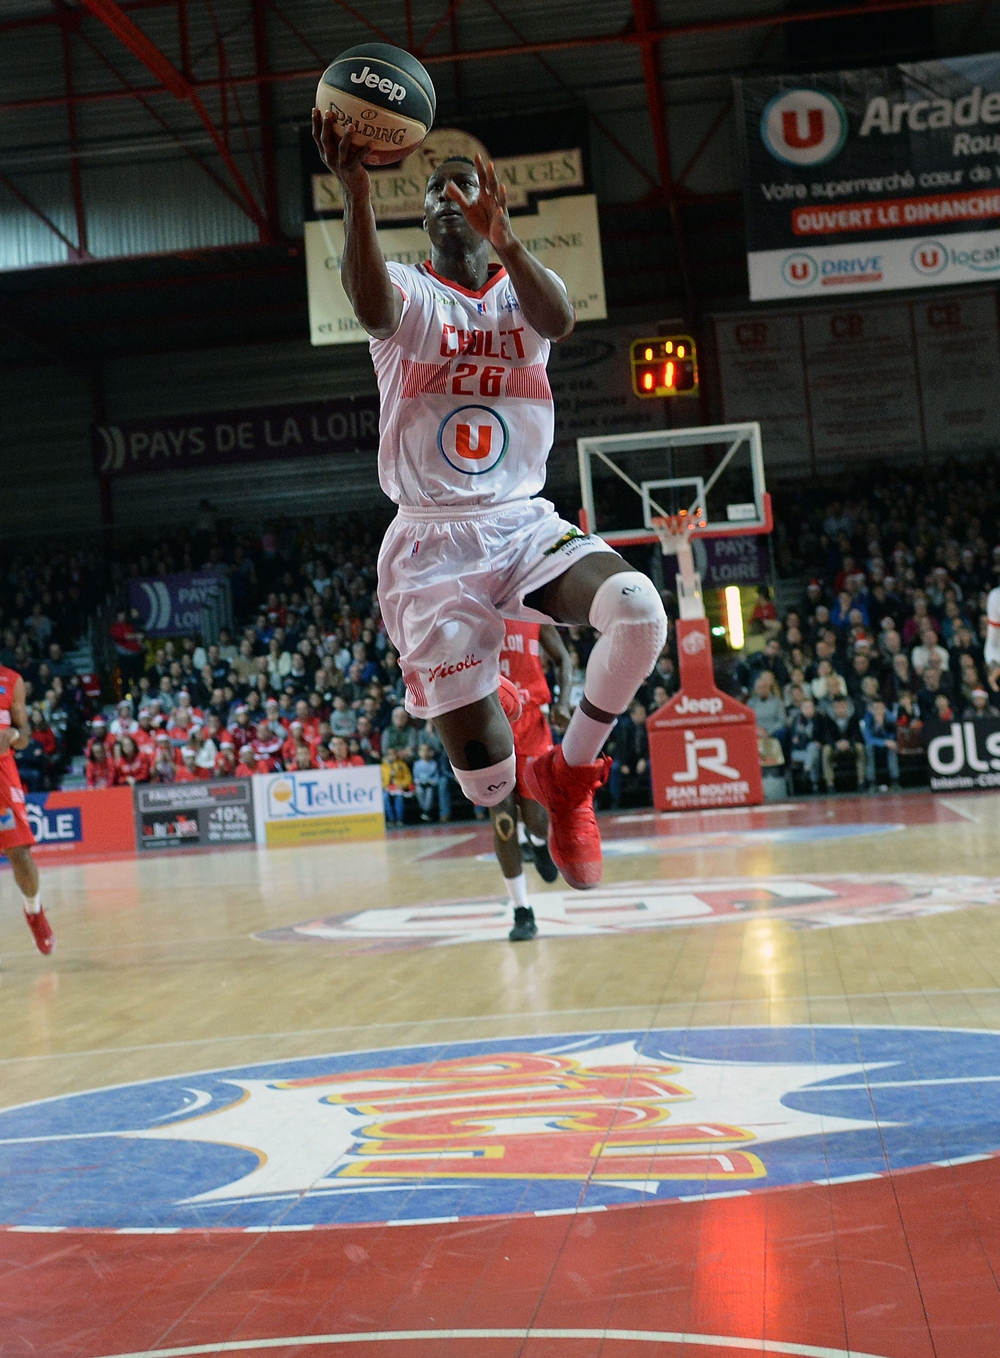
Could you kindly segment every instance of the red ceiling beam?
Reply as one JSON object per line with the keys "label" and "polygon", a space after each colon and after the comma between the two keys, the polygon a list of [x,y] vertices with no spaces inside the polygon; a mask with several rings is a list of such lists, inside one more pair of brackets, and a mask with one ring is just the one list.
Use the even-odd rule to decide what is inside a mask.
{"label": "red ceiling beam", "polygon": [[[840,8],[819,8],[807,11],[773,13],[699,21],[655,29],[648,33],[647,39],[658,41],[677,39],[709,33],[745,31],[827,19],[969,4],[971,0],[872,0]],[[635,31],[621,32],[422,55],[423,64],[432,65],[496,59],[618,45],[640,45],[643,41]],[[229,81],[209,80],[188,83],[195,94],[236,86],[316,80],[324,68],[309,67],[284,71],[230,77]],[[147,97],[165,93],[162,85],[132,89],[76,93],[72,100],[79,104],[140,96]],[[0,102],[0,111],[60,106],[66,103],[66,96],[44,96],[32,99]]]}
{"label": "red ceiling beam", "polygon": [[[205,128],[245,202],[247,211],[262,233],[262,238],[270,239],[270,229],[267,221],[224,140],[202,102],[199,92],[119,6],[115,0],[80,0],[86,9],[106,26],[161,83],[176,99],[190,104]],[[219,82],[224,87],[229,81]]]}
{"label": "red ceiling beam", "polygon": [[631,0],[636,33],[641,43],[642,68],[660,186],[671,223],[685,297],[691,319],[698,306],[693,271],[683,222],[674,184],[666,102],[661,77],[659,39],[653,36],[656,29],[656,0]]}

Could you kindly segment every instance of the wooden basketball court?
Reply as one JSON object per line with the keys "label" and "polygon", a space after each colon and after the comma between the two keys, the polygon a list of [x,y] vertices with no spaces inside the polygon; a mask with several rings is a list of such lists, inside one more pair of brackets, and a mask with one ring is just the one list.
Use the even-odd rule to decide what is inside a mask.
{"label": "wooden basketball court", "polygon": [[981,1358],[1000,1349],[1000,796],[820,798],[740,812],[605,815],[605,887],[586,896],[531,880],[541,932],[536,943],[509,945],[487,829],[464,824],[357,845],[179,854],[46,868],[42,892],[60,944],[52,960],[34,954],[9,873],[1,876],[3,1213],[0,1353],[50,1358],[355,1351],[377,1358],[624,1358],[628,1355],[798,1354],[821,1358]]}

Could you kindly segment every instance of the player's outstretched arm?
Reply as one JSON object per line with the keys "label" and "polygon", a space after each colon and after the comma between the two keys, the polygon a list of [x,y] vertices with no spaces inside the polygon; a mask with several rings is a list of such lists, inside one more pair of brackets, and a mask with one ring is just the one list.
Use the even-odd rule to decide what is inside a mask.
{"label": "player's outstretched arm", "polygon": [[345,245],[341,271],[343,285],[359,322],[371,336],[382,339],[390,337],[399,326],[403,304],[400,292],[391,282],[377,234],[374,212],[371,201],[371,182],[362,160],[368,148],[363,144],[355,144],[350,137],[337,135],[332,112],[322,113],[314,107],[312,117],[313,136],[323,162],[338,179],[343,189]]}
{"label": "player's outstretched arm", "polygon": [[575,327],[575,312],[565,291],[518,239],[512,229],[507,209],[506,186],[499,181],[493,162],[485,163],[477,154],[476,165],[480,184],[478,197],[470,201],[453,181],[444,190],[461,208],[468,222],[490,242],[513,282],[522,313],[535,331],[545,339],[556,341],[566,338]]}
{"label": "player's outstretched arm", "polygon": [[540,644],[558,668],[559,697],[555,706],[550,712],[550,723],[560,730],[565,730],[572,714],[570,702],[573,674],[573,662],[556,627],[550,624],[542,624],[539,634]]}

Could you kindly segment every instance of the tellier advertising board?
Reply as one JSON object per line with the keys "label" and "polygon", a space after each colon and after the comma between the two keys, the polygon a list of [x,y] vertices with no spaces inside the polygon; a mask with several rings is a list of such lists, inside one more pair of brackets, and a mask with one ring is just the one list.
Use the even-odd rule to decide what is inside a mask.
{"label": "tellier advertising board", "polygon": [[214,848],[226,845],[255,843],[255,835],[251,779],[233,779],[162,785],[136,785],[135,790],[136,839],[140,851],[199,847]]}
{"label": "tellier advertising board", "polygon": [[379,766],[364,766],[359,768],[327,769],[253,776],[254,804],[257,843],[272,847],[309,843],[379,838],[385,834],[381,773]]}
{"label": "tellier advertising board", "polygon": [[1000,788],[1000,719],[946,722],[932,721],[925,724],[924,730],[932,790],[948,792]]}
{"label": "tellier advertising board", "polygon": [[757,78],[736,82],[744,173],[750,290],[752,300],[851,293],[982,281],[1000,273],[1000,53],[818,75]]}

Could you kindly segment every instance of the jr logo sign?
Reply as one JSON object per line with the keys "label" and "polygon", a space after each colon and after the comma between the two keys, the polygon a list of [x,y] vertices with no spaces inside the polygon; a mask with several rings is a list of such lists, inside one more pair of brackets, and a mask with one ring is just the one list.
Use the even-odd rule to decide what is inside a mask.
{"label": "jr logo sign", "polygon": [[722,692],[715,685],[707,620],[681,620],[677,626],[682,690],[648,718],[648,727],[655,806],[662,811],[756,804],[764,800],[754,718],[748,708]]}

